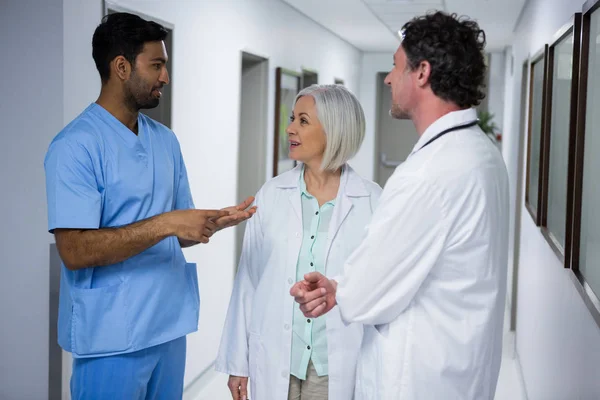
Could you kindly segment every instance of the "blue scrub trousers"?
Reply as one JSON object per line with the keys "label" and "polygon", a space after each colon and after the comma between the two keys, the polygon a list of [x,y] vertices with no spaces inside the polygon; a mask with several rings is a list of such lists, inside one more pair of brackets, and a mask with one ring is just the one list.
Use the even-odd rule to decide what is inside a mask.
{"label": "blue scrub trousers", "polygon": [[163,344],[127,354],[103,357],[74,359],[71,383],[71,396],[73,400],[173,400],[182,398],[186,353],[186,336]]}

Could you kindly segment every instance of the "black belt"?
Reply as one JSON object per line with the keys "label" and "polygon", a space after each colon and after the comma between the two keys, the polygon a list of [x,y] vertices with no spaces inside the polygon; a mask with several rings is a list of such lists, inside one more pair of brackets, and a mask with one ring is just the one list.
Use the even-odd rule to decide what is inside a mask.
{"label": "black belt", "polygon": [[438,139],[447,134],[451,132],[464,129],[469,128],[478,124],[478,120],[474,121],[466,124],[453,127],[445,130],[439,133],[423,145],[419,150],[423,149],[424,148]]}

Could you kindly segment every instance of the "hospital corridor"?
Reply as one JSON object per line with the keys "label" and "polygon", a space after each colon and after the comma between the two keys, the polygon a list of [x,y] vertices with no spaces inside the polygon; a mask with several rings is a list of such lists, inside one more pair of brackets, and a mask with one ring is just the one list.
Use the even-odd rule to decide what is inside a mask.
{"label": "hospital corridor", "polygon": [[[0,400],[58,400],[111,398],[94,395],[101,384],[141,373],[135,364],[93,365],[98,359],[130,360],[128,353],[140,354],[155,368],[147,374],[149,392],[133,397],[196,400],[285,400],[291,398],[307,400],[600,400],[600,185],[596,182],[600,164],[600,0],[0,0],[1,88],[0,113]],[[403,370],[394,378],[359,378],[388,367],[383,360],[395,351]],[[429,103],[458,109],[425,124],[415,114],[430,116]],[[325,397],[290,394],[308,382]],[[477,101],[457,102],[439,91],[467,93]],[[375,295],[368,289],[407,290],[407,296]],[[486,260],[467,279],[460,275],[478,260]],[[151,395],[161,385],[173,395]],[[404,348],[393,342],[398,336],[411,343]],[[431,185],[418,186],[422,176],[431,177]],[[486,46],[469,54],[470,43]],[[246,384],[248,374],[264,379]],[[458,72],[439,65],[462,65]],[[395,262],[405,270],[384,269]],[[470,161],[474,166],[454,180]],[[443,258],[453,267],[439,269]],[[420,165],[435,165],[435,173]]]}

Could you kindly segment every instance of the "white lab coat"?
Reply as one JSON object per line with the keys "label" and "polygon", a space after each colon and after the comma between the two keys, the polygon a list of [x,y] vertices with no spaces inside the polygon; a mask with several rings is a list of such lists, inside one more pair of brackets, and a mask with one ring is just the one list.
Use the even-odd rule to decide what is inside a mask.
{"label": "white lab coat", "polygon": [[501,359],[502,331],[506,283],[508,228],[508,180],[505,165],[498,150],[477,126],[448,133],[426,147],[420,148],[438,133],[450,127],[463,125],[476,119],[476,112],[471,109],[447,114],[429,127],[423,134],[409,158],[397,168],[385,187],[365,239],[347,261],[337,291],[338,308],[345,323],[365,323],[365,332],[357,370],[356,400],[493,400]]}
{"label": "white lab coat", "polygon": [[[287,400],[289,385],[294,299],[288,292],[296,280],[296,269],[303,236],[301,198],[299,183],[301,170],[300,166],[268,181],[256,195],[257,213],[247,222],[242,253],[215,367],[217,371],[236,376],[249,376],[252,399],[267,400]],[[326,265],[326,275],[331,277],[341,274],[345,260],[360,243],[363,238],[382,189],[375,183],[362,179],[349,166],[345,166],[342,175],[328,234]],[[363,326],[359,324],[344,325],[338,311],[335,309],[326,316],[326,328],[328,344],[329,379],[329,400],[348,400],[353,398],[357,359],[363,334]]]}

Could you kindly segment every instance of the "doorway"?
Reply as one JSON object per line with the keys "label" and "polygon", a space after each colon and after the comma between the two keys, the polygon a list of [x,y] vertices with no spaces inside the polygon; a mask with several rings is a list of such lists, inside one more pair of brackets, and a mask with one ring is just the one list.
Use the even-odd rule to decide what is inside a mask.
{"label": "doorway", "polygon": [[[268,99],[268,59],[246,52],[241,52],[241,78],[239,134],[239,146],[238,185],[237,199],[238,203],[242,201],[249,196],[254,196],[266,180],[266,153],[268,126],[267,121],[268,111],[267,107]],[[246,222],[236,226],[236,271],[241,253]]]}
{"label": "doorway", "polygon": [[308,69],[302,69],[302,73],[301,88],[303,89],[310,86],[314,84],[318,84],[318,72]]}
{"label": "doorway", "polygon": [[375,168],[376,176],[376,182],[383,187],[398,165],[405,161],[418,141],[419,137],[411,120],[401,120],[395,119],[390,116],[390,110],[392,99],[390,88],[384,82],[387,72],[382,72],[377,74],[377,100],[376,145],[377,153],[375,158],[376,164]]}

